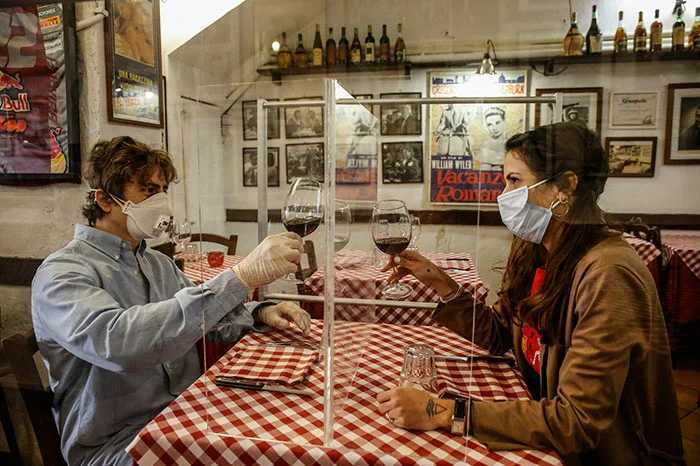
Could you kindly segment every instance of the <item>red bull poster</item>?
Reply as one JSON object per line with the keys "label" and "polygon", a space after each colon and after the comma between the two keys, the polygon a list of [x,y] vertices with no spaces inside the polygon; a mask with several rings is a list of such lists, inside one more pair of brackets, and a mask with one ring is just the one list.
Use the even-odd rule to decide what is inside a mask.
{"label": "red bull poster", "polygon": [[[505,143],[509,137],[526,129],[527,115],[527,106],[523,104],[447,104],[430,106],[430,202],[436,204],[459,204],[472,205],[497,203],[497,197],[506,186],[502,171],[505,154]],[[497,97],[528,96],[528,73],[524,70],[503,70],[494,75],[476,75],[473,70],[453,70],[430,73],[430,97]]]}
{"label": "red bull poster", "polygon": [[0,183],[69,181],[80,182],[79,125],[77,102],[77,81],[76,74],[73,6],[59,2],[28,6],[0,6]]}

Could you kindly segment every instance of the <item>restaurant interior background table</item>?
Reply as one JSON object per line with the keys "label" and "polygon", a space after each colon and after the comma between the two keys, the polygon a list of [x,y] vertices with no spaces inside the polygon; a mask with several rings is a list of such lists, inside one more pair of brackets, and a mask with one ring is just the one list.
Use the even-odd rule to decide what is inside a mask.
{"label": "restaurant interior background table", "polygon": [[[352,465],[447,465],[458,464],[481,465],[558,465],[562,463],[555,453],[532,450],[508,451],[491,451],[473,438],[452,435],[444,431],[415,432],[396,427],[376,410],[376,393],[396,386],[403,360],[403,348],[410,344],[429,344],[437,353],[466,354],[471,349],[479,353],[486,353],[445,328],[441,327],[335,322],[335,425],[332,445],[323,447],[323,364],[319,361],[312,367],[305,383],[316,396],[306,397],[276,392],[243,390],[219,387],[213,384],[214,377],[233,362],[237,352],[247,347],[300,337],[289,332],[250,333],[242,339],[219,361],[146,426],[126,449],[137,464],[158,465],[181,464],[264,464],[287,465],[295,464]],[[528,399],[528,394],[521,378],[507,363],[475,361],[469,378],[469,363],[453,363],[438,366],[439,379],[468,392],[472,397],[485,400]],[[319,344],[323,322],[313,321],[310,340]]]}

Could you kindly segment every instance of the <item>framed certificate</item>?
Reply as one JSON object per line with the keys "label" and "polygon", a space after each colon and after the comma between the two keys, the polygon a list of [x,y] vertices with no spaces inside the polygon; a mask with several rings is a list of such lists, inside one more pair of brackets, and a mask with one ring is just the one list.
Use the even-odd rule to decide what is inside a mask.
{"label": "framed certificate", "polygon": [[656,129],[658,124],[658,112],[659,96],[658,92],[644,92],[630,93],[612,92],[610,98],[609,129]]}

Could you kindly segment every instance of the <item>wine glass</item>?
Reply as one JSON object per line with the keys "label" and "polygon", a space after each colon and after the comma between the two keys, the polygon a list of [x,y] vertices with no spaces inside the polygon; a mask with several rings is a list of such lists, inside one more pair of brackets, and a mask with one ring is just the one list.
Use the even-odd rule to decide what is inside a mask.
{"label": "wine glass", "polygon": [[191,241],[191,224],[187,221],[180,223],[175,223],[173,227],[173,234],[172,239],[176,246],[176,250],[179,250],[183,255],[186,251],[188,243]]}
{"label": "wine glass", "polygon": [[420,237],[422,229],[421,225],[420,218],[414,215],[411,215],[412,233],[411,240],[409,245],[407,249],[413,250],[417,250],[418,248],[417,244]]}
{"label": "wine glass", "polygon": [[343,249],[349,242],[351,237],[351,231],[352,217],[350,205],[346,202],[336,200],[335,217],[335,225],[334,248],[336,253]]}
{"label": "wine glass", "polygon": [[[410,244],[412,233],[411,217],[404,202],[400,200],[384,200],[375,204],[372,212],[371,229],[373,241],[379,250],[390,256],[396,272],[395,256],[404,251]],[[388,299],[399,300],[407,298],[413,290],[410,286],[398,282],[392,285],[387,285],[382,291],[382,295]]]}
{"label": "wine glass", "polygon": [[[288,231],[296,233],[303,238],[311,234],[317,229],[321,222],[323,214],[322,199],[322,185],[314,179],[301,177],[295,179],[291,186],[282,211],[282,223]],[[285,280],[298,282],[294,274],[288,274]],[[302,275],[301,262],[298,268],[299,275]]]}

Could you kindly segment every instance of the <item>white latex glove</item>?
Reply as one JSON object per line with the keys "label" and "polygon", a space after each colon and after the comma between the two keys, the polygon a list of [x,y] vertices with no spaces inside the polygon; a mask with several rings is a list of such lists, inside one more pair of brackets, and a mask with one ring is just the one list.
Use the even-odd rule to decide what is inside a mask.
{"label": "white latex glove", "polygon": [[287,232],[268,236],[248,255],[239,263],[231,268],[240,280],[251,290],[263,285],[270,283],[288,273],[296,272],[303,248],[303,240],[295,233]]}
{"label": "white latex glove", "polygon": [[264,307],[258,313],[258,317],[259,321],[269,326],[282,330],[288,329],[293,322],[300,331],[306,336],[310,330],[310,317],[308,313],[297,305],[290,302],[282,302],[278,304]]}

